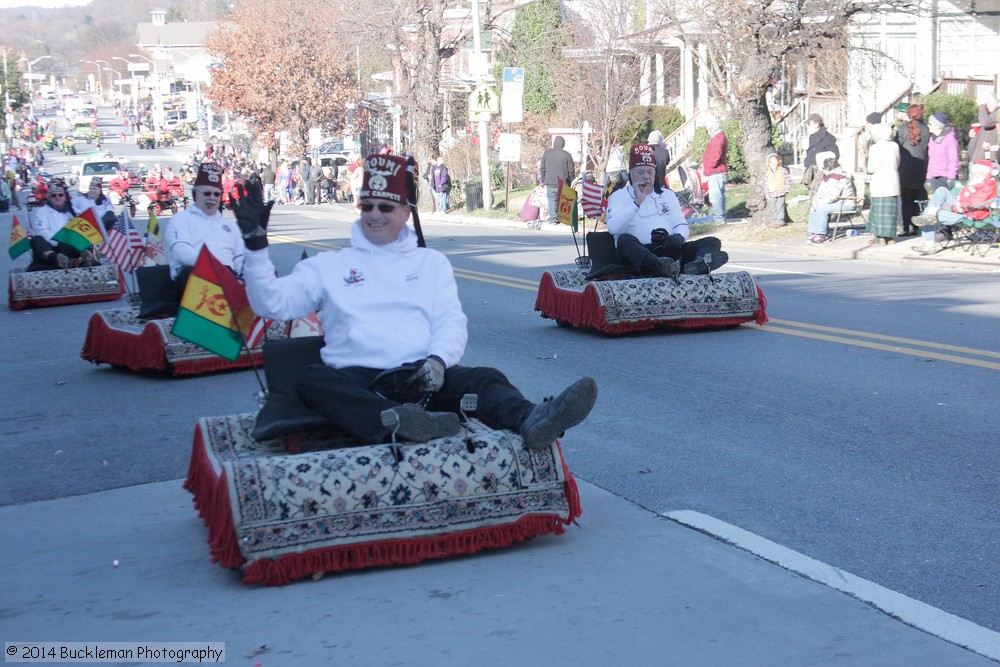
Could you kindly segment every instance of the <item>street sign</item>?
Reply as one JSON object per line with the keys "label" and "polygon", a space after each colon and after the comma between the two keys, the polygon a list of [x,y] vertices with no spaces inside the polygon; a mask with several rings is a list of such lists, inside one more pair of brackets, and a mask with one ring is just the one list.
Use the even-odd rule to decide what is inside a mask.
{"label": "street sign", "polygon": [[470,115],[474,113],[499,113],[499,100],[495,88],[484,82],[478,85],[472,92],[469,97],[468,103]]}
{"label": "street sign", "polygon": [[523,95],[508,93],[506,86],[501,99],[501,123],[519,123],[523,121]]}
{"label": "street sign", "polygon": [[503,70],[503,90],[504,94],[515,92],[520,95],[523,94],[525,72],[524,68],[512,67],[505,67]]}
{"label": "street sign", "polygon": [[498,138],[499,158],[499,162],[520,162],[521,146],[521,135],[512,133],[501,133]]}

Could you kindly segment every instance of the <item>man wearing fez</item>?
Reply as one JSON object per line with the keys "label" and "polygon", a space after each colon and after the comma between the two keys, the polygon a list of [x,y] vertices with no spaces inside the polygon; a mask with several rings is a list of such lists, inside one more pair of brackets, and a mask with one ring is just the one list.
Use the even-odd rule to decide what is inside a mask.
{"label": "man wearing fez", "polygon": [[[465,393],[478,394],[477,417],[491,427],[519,431],[528,448],[542,448],[587,416],[596,400],[596,382],[585,376],[552,400],[536,405],[528,401],[498,369],[459,366],[467,340],[467,320],[459,300],[452,267],[443,253],[418,246],[417,234],[406,225],[416,201],[416,185],[404,157],[374,154],[364,161],[364,177],[358,192],[360,215],[351,228],[351,245],[339,252],[327,251],[298,262],[289,275],[278,278],[268,254],[266,231],[270,207],[253,187],[240,200],[237,217],[247,249],[244,272],[250,304],[258,315],[287,321],[315,311],[321,312],[325,339],[321,363],[308,366],[298,375],[295,388],[301,400],[340,428],[367,443],[387,442],[394,431],[383,425],[383,413],[393,411],[398,422],[397,437],[418,442],[458,434],[460,400]],[[378,395],[367,388],[382,370],[413,363],[417,369],[402,385]],[[425,392],[433,392],[426,410],[410,402]]]}
{"label": "man wearing fez", "polygon": [[647,144],[636,144],[631,148],[629,163],[629,185],[613,193],[609,199],[606,220],[608,231],[614,236],[619,256],[639,273],[657,276],[675,276],[679,273],[690,274],[707,274],[728,262],[728,254],[721,250],[721,241],[715,237],[706,237],[688,242],[689,228],[676,195],[655,178],[655,158],[653,148]]}
{"label": "man wearing fez", "polygon": [[220,210],[220,206],[223,189],[223,168],[215,163],[204,163],[199,168],[193,187],[193,206],[172,216],[164,232],[164,241],[171,277],[175,284],[176,302],[180,301],[185,286],[202,247],[206,246],[216,259],[238,274],[243,269],[244,247],[238,225],[224,218]]}

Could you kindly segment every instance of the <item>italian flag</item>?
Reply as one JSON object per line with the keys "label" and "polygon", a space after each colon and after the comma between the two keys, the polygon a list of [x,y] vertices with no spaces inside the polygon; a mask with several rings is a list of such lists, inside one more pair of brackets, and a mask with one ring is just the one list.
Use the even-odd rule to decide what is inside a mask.
{"label": "italian flag", "polygon": [[96,244],[104,241],[103,234],[100,229],[92,209],[88,210],[75,217],[53,235],[53,240],[70,246],[79,251],[83,251]]}
{"label": "italian flag", "polygon": [[[171,333],[230,361],[236,361],[244,344],[242,331],[249,333],[248,327],[254,316],[245,302],[245,291],[236,278],[203,246],[188,280]],[[235,284],[244,302],[236,304],[236,313],[231,307],[227,294],[232,288],[231,282]],[[239,302],[240,298],[237,294],[233,299]]]}
{"label": "italian flag", "polygon": [[9,252],[10,259],[14,259],[27,252],[30,248],[30,243],[27,235],[23,227],[20,223],[16,215],[13,215],[10,237]]}

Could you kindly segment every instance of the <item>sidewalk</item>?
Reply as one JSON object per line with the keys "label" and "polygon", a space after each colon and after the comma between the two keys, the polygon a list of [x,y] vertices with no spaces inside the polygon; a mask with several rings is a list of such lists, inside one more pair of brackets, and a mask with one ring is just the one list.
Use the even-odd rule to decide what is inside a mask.
{"label": "sidewalk", "polygon": [[[514,548],[414,566],[361,571],[275,588],[243,587],[239,573],[209,563],[205,531],[179,479],[54,500],[0,508],[0,524],[5,526],[2,612],[4,641],[226,642],[227,664],[267,667],[283,665],[499,665],[772,666],[777,665],[996,666],[984,653],[1000,659],[1000,635],[935,610],[909,613],[905,601],[891,612],[974,646],[978,654],[915,628],[852,597],[582,482],[583,518],[563,536],[540,537]],[[834,579],[851,584],[851,575],[813,564]]]}
{"label": "sidewalk", "polygon": [[[912,251],[913,246],[922,244],[920,237],[909,237],[888,245],[868,246],[869,236],[853,236],[818,245],[809,244],[803,228],[803,235],[793,234],[779,239],[766,241],[743,241],[728,239],[725,230],[711,232],[723,239],[723,248],[727,250],[738,249],[796,254],[827,259],[852,259],[887,262],[912,266],[932,267],[948,270],[956,269],[993,272],[1000,272],[1000,249],[993,247],[982,257],[973,254],[964,246],[949,248],[931,256],[919,255]],[[420,219],[428,221],[522,229],[532,233],[523,222],[505,219],[472,216],[461,213],[450,213],[445,216],[423,212]],[[551,225],[543,223],[542,232],[572,234],[567,225]],[[727,227],[737,228],[746,224],[746,220],[734,220]],[[692,229],[692,236],[700,235],[696,224]]]}

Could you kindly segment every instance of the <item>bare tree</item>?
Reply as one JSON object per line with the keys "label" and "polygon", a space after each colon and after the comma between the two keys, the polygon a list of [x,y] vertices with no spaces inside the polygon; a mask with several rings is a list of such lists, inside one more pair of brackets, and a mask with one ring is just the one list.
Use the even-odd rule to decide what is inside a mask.
{"label": "bare tree", "polygon": [[751,192],[746,206],[755,219],[762,220],[766,204],[763,192],[764,160],[771,147],[771,122],[765,97],[769,83],[787,56],[822,57],[832,49],[847,48],[846,33],[853,21],[866,15],[900,11],[915,12],[921,0],[701,0],[677,3],[661,1],[658,11],[697,53],[699,45],[704,46],[707,58],[699,62],[716,97],[730,114],[740,122],[742,129],[741,145],[751,174]]}

